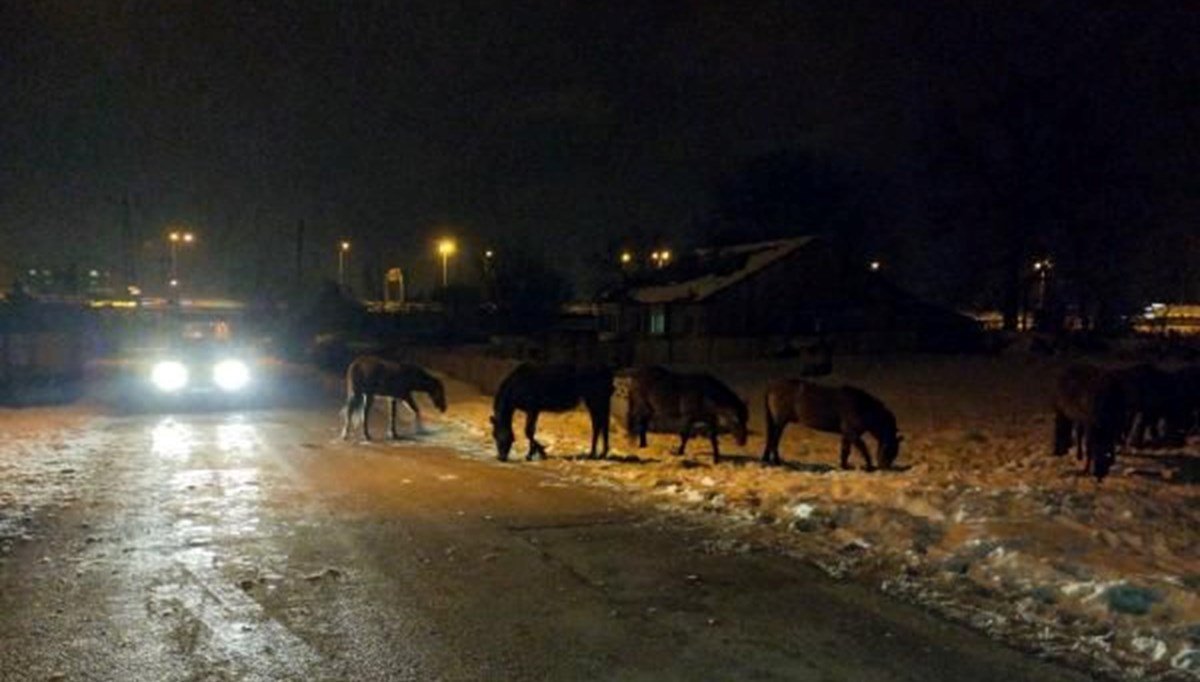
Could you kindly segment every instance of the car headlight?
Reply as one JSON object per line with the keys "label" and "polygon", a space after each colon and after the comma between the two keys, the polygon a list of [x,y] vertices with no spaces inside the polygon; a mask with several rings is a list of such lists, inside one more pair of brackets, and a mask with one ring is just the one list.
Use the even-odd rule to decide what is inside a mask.
{"label": "car headlight", "polygon": [[173,392],[183,389],[187,384],[189,379],[187,367],[177,361],[163,361],[158,363],[152,368],[151,380],[158,389],[165,392]]}
{"label": "car headlight", "polygon": [[250,381],[250,374],[249,369],[245,363],[239,360],[229,359],[217,363],[213,369],[213,381],[222,390],[231,392],[243,389]]}

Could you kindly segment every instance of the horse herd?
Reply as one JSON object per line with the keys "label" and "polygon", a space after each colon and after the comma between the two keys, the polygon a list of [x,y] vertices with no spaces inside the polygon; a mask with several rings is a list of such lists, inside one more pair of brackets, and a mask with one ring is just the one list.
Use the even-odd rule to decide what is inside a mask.
{"label": "horse herd", "polygon": [[[708,373],[682,373],[655,366],[616,370],[601,366],[521,363],[504,378],[496,393],[490,423],[499,460],[506,462],[517,439],[511,424],[516,411],[525,412],[524,434],[529,444],[526,459],[545,456],[546,448],[534,437],[541,412],[566,412],[583,403],[592,419],[590,458],[608,456],[612,396],[618,379],[628,384],[627,430],[643,448],[652,423],[660,430],[669,426],[681,439],[674,453],[682,455],[699,426],[711,443],[714,464],[720,461],[718,434],[728,430],[740,446],[747,442],[749,410],[745,402],[725,384]],[[762,460],[766,465],[780,465],[779,444],[785,427],[792,422],[841,436],[841,467],[848,468],[851,447],[860,452],[868,470],[891,467],[899,455],[900,436],[893,413],[877,398],[853,386],[830,387],[796,378],[773,383],[763,396],[768,434]],[[372,356],[356,357],[346,371],[347,393],[341,437],[348,438],[358,412],[364,438],[370,440],[368,417],[375,394],[390,397],[389,437],[396,438],[396,402],[402,402],[415,414],[418,432],[423,428],[414,392],[425,392],[442,412],[447,408],[443,383],[419,366]],[[877,441],[876,456],[873,460],[862,437],[869,434]]]}
{"label": "horse herd", "polygon": [[1106,476],[1122,448],[1150,445],[1175,447],[1183,445],[1188,434],[1200,424],[1200,365],[1188,366],[1171,372],[1147,363],[1117,368],[1103,368],[1087,364],[1070,365],[1057,377],[1055,396],[1054,455],[1063,456],[1075,446],[1077,459],[1084,462],[1083,473],[1091,472],[1098,480]]}
{"label": "horse herd", "polygon": [[[527,460],[546,455],[546,448],[534,437],[541,412],[566,412],[583,403],[591,418],[591,458],[608,456],[612,399],[618,379],[628,386],[627,432],[644,448],[651,426],[680,435],[675,454],[684,455],[689,440],[701,429],[710,441],[714,464],[720,461],[718,434],[728,431],[740,446],[747,442],[748,405],[724,383],[707,373],[679,373],[656,365],[618,370],[603,366],[522,363],[503,379],[494,398],[490,425],[499,460],[506,462],[516,441],[512,423],[516,411],[525,412],[524,434],[528,442]],[[1073,365],[1059,375],[1055,390],[1053,454],[1063,456],[1075,446],[1077,458],[1084,461],[1084,472],[1103,480],[1122,446],[1180,445],[1200,422],[1200,365],[1170,372],[1148,364],[1114,369],[1104,369],[1090,365]],[[851,448],[860,454],[868,470],[891,468],[898,458],[902,439],[894,415],[880,399],[855,386],[829,386],[802,379],[782,379],[769,385],[763,397],[766,437],[761,461],[769,466],[782,464],[779,448],[784,428],[793,421],[816,431],[840,434],[840,466],[848,469]],[[418,433],[423,429],[419,407],[411,394],[424,391],[443,413],[447,405],[443,383],[420,366],[372,356],[357,357],[346,370],[347,392],[342,437],[348,439],[356,414],[360,412],[363,437],[370,440],[368,417],[375,394],[390,397],[389,437],[396,438],[396,404],[401,401],[415,414]],[[876,455],[873,459],[863,438],[867,434],[876,440]]]}

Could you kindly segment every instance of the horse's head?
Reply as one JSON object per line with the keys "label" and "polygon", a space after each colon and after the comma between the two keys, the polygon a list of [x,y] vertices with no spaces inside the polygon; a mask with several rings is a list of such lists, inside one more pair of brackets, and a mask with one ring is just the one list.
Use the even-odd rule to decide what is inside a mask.
{"label": "horse's head", "polygon": [[878,456],[879,454],[880,466],[884,469],[890,469],[898,457],[900,450],[900,445],[904,438],[901,434],[895,434],[892,438],[881,441]]}
{"label": "horse's head", "polygon": [[429,394],[434,404],[441,412],[445,412],[447,408],[447,404],[444,386],[441,381],[435,381],[432,385]]}
{"label": "horse's head", "polygon": [[492,426],[492,436],[497,448],[499,459],[503,461],[507,460],[509,454],[514,443],[515,439],[510,422],[506,422],[493,415],[490,418]]}

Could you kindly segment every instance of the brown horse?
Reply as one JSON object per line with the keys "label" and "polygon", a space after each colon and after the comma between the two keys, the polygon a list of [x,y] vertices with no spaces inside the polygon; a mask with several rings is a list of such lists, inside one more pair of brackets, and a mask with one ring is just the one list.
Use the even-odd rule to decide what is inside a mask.
{"label": "brown horse", "polygon": [[852,386],[833,387],[796,379],[775,382],[768,387],[765,395],[767,440],[762,459],[766,465],[780,465],[779,445],[785,426],[794,421],[815,430],[841,435],[840,464],[843,469],[849,469],[849,454],[851,445],[863,456],[868,471],[874,470],[874,464],[862,437],[866,433],[872,434],[877,442],[877,455],[881,468],[890,468],[898,457],[902,436],[898,434],[895,416],[880,400],[863,390]]}
{"label": "brown horse", "polygon": [[597,440],[603,438],[602,458],[608,455],[610,402],[613,391],[613,370],[603,367],[580,367],[569,364],[540,365],[531,363],[523,363],[514,369],[502,382],[496,393],[491,421],[493,438],[501,461],[506,461],[515,441],[512,425],[513,414],[517,409],[526,413],[525,434],[531,444],[525,459],[530,460],[539,455],[545,458],[545,447],[535,439],[537,419],[541,411],[563,412],[573,409],[582,401],[587,407],[591,419],[592,431],[590,458],[596,457]]}
{"label": "brown horse", "polygon": [[719,423],[724,418],[739,445],[744,445],[747,437],[748,410],[745,403],[723,383],[707,373],[676,373],[657,366],[637,368],[623,374],[631,379],[629,390],[629,409],[627,415],[627,430],[639,438],[639,447],[646,447],[646,434],[654,418],[677,425],[681,443],[674,453],[683,455],[695,424],[705,425],[711,442],[714,464],[720,461],[718,442]]}
{"label": "brown horse", "polygon": [[1125,412],[1122,428],[1124,444],[1139,448],[1146,444],[1163,445],[1172,435],[1181,420],[1182,402],[1176,392],[1176,376],[1149,363],[1141,363],[1132,366],[1111,370],[1107,373],[1116,383],[1121,392]]}
{"label": "brown horse", "polygon": [[1065,368],[1057,379],[1054,406],[1055,413],[1054,456],[1064,456],[1075,443],[1077,459],[1084,460],[1084,473],[1090,471],[1099,481],[1104,478],[1115,461],[1117,450],[1128,425],[1126,393],[1113,373],[1091,365],[1079,364]]}
{"label": "brown horse", "polygon": [[1186,440],[1187,436],[1200,427],[1200,365],[1190,365],[1179,369],[1172,373],[1172,393],[1175,398],[1176,409],[1173,415],[1172,429],[1176,431],[1177,435]]}
{"label": "brown horse", "polygon": [[343,409],[344,419],[342,438],[348,439],[356,410],[361,409],[361,419],[363,435],[366,440],[370,440],[368,417],[376,395],[388,396],[390,404],[389,437],[393,439],[398,438],[396,427],[396,401],[402,401],[415,415],[417,432],[424,431],[419,408],[412,395],[413,391],[427,393],[439,410],[445,412],[447,405],[442,382],[417,365],[397,362],[373,356],[360,356],[351,362],[346,371],[347,401]]}

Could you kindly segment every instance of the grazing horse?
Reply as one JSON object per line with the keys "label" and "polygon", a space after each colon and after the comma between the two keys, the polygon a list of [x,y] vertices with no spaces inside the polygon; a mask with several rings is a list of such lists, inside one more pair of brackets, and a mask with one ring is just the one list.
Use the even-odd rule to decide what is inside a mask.
{"label": "grazing horse", "polygon": [[1176,384],[1174,375],[1148,363],[1141,363],[1128,367],[1110,370],[1108,374],[1116,383],[1121,393],[1125,412],[1122,428],[1125,443],[1134,447],[1143,447],[1148,433],[1152,444],[1161,445],[1171,436],[1171,432],[1180,421],[1181,404],[1175,390]]}
{"label": "grazing horse", "polygon": [[1189,434],[1200,427],[1200,365],[1190,365],[1181,368],[1172,373],[1172,393],[1175,399],[1176,410],[1173,414],[1171,428],[1185,440]]}
{"label": "grazing horse", "polygon": [[1079,364],[1066,368],[1057,379],[1054,406],[1055,412],[1054,455],[1063,456],[1076,444],[1076,458],[1084,461],[1084,474],[1090,470],[1099,481],[1105,477],[1115,461],[1117,450],[1127,426],[1126,394],[1113,374],[1095,366]]}
{"label": "grazing horse", "polygon": [[389,436],[393,439],[398,437],[396,429],[396,401],[402,401],[415,415],[417,432],[423,431],[420,410],[412,395],[413,391],[427,393],[437,408],[444,413],[447,407],[443,383],[418,365],[397,362],[373,356],[360,356],[351,362],[346,371],[347,399],[344,409],[343,439],[348,439],[355,411],[361,409],[361,419],[363,435],[366,440],[370,440],[368,417],[376,395],[388,396],[390,400]]}
{"label": "grazing horse", "polygon": [[612,369],[604,367],[584,367],[567,364],[540,365],[531,363],[523,363],[514,369],[502,382],[495,396],[491,420],[493,437],[500,461],[506,461],[515,441],[512,425],[513,412],[520,410],[526,413],[525,434],[530,444],[526,459],[531,460],[538,455],[545,459],[545,447],[535,439],[537,419],[541,411],[564,412],[573,409],[582,401],[587,408],[591,419],[592,431],[590,457],[596,457],[597,440],[603,438],[602,458],[608,455],[610,402],[614,390]]}
{"label": "grazing horse", "polygon": [[840,464],[843,469],[849,469],[849,453],[852,445],[862,456],[868,471],[874,470],[874,463],[862,438],[863,434],[870,433],[877,442],[877,457],[882,468],[889,469],[897,458],[903,437],[898,434],[895,416],[880,400],[863,390],[847,385],[836,387],[795,379],[774,382],[768,387],[765,396],[767,440],[762,459],[766,465],[781,465],[779,446],[785,426],[794,421],[815,430],[841,435]]}
{"label": "grazing horse", "polygon": [[707,373],[676,373],[657,366],[637,368],[627,373],[631,380],[629,388],[629,407],[627,415],[627,431],[638,436],[639,447],[646,447],[646,434],[652,420],[657,417],[663,421],[678,424],[680,443],[674,454],[683,455],[695,424],[702,424],[706,427],[712,447],[714,464],[719,462],[718,432],[719,423],[724,416],[739,445],[744,445],[747,437],[748,410],[746,404],[726,385]]}

